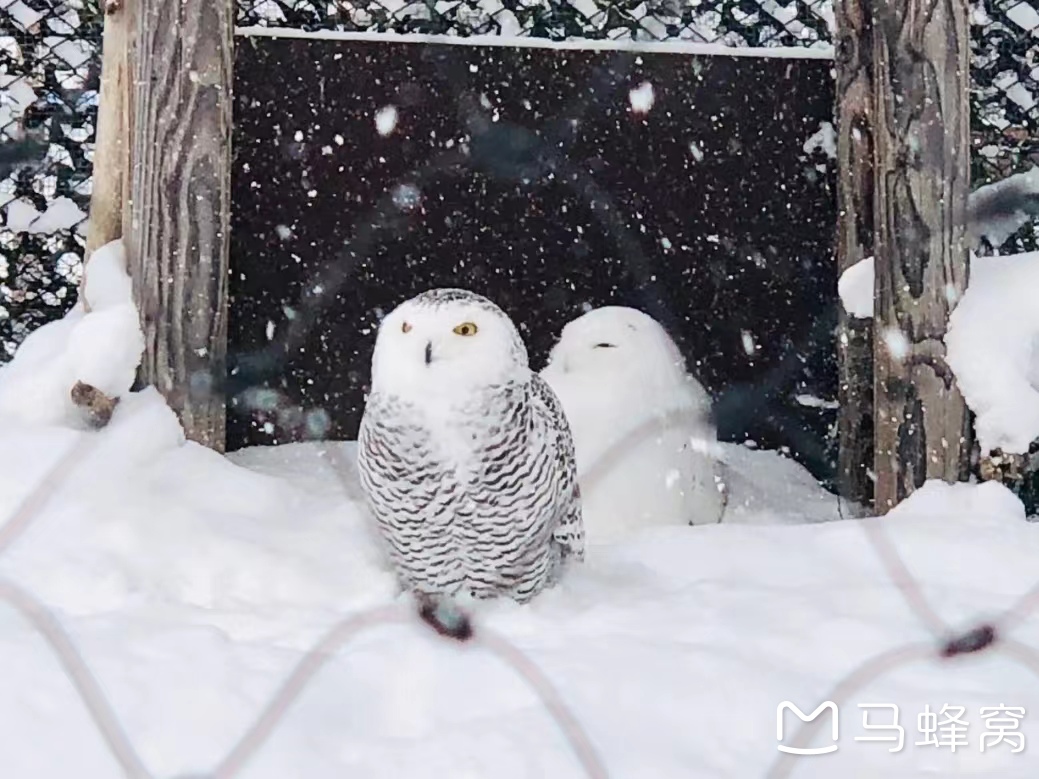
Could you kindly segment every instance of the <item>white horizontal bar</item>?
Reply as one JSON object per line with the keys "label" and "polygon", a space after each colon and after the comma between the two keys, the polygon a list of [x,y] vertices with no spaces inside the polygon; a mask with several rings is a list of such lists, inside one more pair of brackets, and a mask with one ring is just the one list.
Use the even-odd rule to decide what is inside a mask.
{"label": "white horizontal bar", "polygon": [[476,36],[413,34],[401,34],[389,32],[347,32],[327,30],[309,31],[287,28],[254,26],[234,28],[236,36],[372,42],[416,43],[572,50],[599,51],[627,51],[649,53],[800,59],[833,59],[833,47],[829,46],[815,48],[799,47],[737,47],[688,41],[569,40],[557,41],[534,37],[484,35]]}

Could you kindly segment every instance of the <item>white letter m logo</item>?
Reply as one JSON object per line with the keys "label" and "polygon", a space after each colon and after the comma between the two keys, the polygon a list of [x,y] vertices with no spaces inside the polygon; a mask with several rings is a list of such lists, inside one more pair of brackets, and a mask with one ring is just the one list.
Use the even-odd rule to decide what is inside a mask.
{"label": "white letter m logo", "polygon": [[[783,701],[777,708],[777,739],[782,742],[784,734],[784,725],[783,718],[785,710],[790,709],[802,722],[812,722],[825,710],[829,709],[832,713],[831,722],[832,741],[836,742],[838,738],[838,709],[836,704],[830,700],[819,705],[811,714],[806,716],[796,705],[789,701]],[[814,748],[806,748],[790,747],[780,744],[777,748],[783,752],[798,755],[814,755],[830,753],[837,750],[839,746],[835,743],[829,746]]]}

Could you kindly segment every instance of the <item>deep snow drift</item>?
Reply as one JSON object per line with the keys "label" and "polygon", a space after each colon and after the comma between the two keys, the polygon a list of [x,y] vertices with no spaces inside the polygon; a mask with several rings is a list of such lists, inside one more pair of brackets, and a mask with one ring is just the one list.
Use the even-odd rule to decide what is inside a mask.
{"label": "deep snow drift", "polygon": [[[146,765],[158,776],[204,771],[220,761],[309,647],[344,614],[394,600],[394,587],[351,503],[350,445],[306,444],[243,451],[227,459],[179,439],[176,421],[155,392],[129,396],[101,434],[30,425],[9,427],[0,446],[0,478],[4,515],[78,437],[97,436],[97,446],[0,562],[0,573],[42,597],[81,649]],[[733,447],[733,502],[767,504],[771,517],[747,507],[744,518],[762,523],[651,529],[614,544],[590,547],[587,564],[527,607],[483,603],[475,618],[519,646],[557,685],[615,777],[759,777],[777,757],[776,706],[788,699],[808,713],[827,698],[838,680],[874,655],[928,636],[884,570],[859,521],[796,524],[804,507],[836,509],[808,480],[789,482],[798,467],[774,454]],[[374,628],[342,649],[297,702],[241,775],[251,777],[581,777],[567,744],[530,690],[494,656],[446,642],[418,625]],[[1026,777],[1034,772],[1026,753],[1012,754],[1006,744],[979,753],[980,706],[1039,706],[1038,680],[1011,658],[993,652],[939,666],[919,662],[869,683],[843,704],[838,752],[823,757],[796,757],[796,776],[913,776],[969,769],[985,776]],[[1004,487],[930,485],[882,523],[941,615],[958,628],[1008,606],[1036,580],[1039,526],[1025,521],[1020,504]],[[12,673],[0,675],[0,722],[8,736],[0,756],[3,776],[18,779],[97,778],[121,775],[52,654],[20,618],[0,610],[0,651]],[[966,705],[971,746],[956,750],[918,746],[917,715],[927,706]],[[907,741],[902,753],[888,754],[891,745],[853,741],[863,731],[858,703],[899,703]],[[1039,646],[1039,629],[1030,621],[1013,630],[1015,639]],[[1039,728],[1026,716],[1021,727],[1029,740],[1039,737]]]}
{"label": "deep snow drift", "polygon": [[[151,776],[204,775],[222,760],[311,646],[345,615],[396,601],[393,581],[373,545],[357,503],[351,444],[321,443],[246,450],[225,458],[184,440],[176,419],[156,392],[127,393],[120,360],[133,353],[135,327],[105,331],[117,364],[94,368],[122,398],[108,427],[97,433],[81,429],[61,397],[77,374],[70,335],[104,308],[41,329],[35,343],[48,345],[50,371],[25,382],[33,348],[1,370],[0,515],[4,520],[71,446],[91,445],[0,560],[0,576],[35,594],[67,629]],[[800,467],[776,454],[727,445],[732,510],[721,525],[646,529],[589,550],[586,564],[531,604],[483,603],[474,614],[477,630],[489,628],[523,651],[557,687],[614,777],[666,779],[764,777],[777,759],[776,707],[788,700],[810,714],[843,677],[883,653],[930,636],[909,608],[864,531],[867,521],[881,525],[943,620],[961,630],[1010,607],[1039,577],[1039,526],[1025,520],[1020,502],[1000,485],[928,485],[884,520],[834,521],[838,506]],[[338,651],[238,775],[255,779],[342,777],[460,779],[583,776],[569,746],[529,687],[498,658],[477,647],[458,646],[417,623],[373,628]],[[980,751],[983,706],[1025,707],[1020,730],[1029,742],[1039,737],[1039,678],[1011,654],[992,651],[945,662],[917,662],[883,673],[842,699],[838,751],[818,757],[791,757],[795,777],[1035,776],[1034,760],[1005,742]],[[49,647],[14,610],[0,608],[0,728],[0,775],[7,779],[113,779],[123,776]],[[965,706],[967,747],[919,746],[918,715]],[[859,703],[898,704],[905,745],[866,742]],[[1008,631],[1018,642],[1039,646],[1037,620],[1028,618]],[[890,710],[870,713],[870,723],[889,722]],[[787,714],[786,745],[797,719]],[[828,744],[828,725],[812,745]]]}

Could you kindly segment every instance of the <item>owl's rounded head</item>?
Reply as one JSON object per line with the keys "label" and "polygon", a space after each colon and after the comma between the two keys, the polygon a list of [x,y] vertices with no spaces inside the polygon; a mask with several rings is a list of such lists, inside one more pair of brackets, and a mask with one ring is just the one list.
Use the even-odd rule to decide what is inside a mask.
{"label": "owl's rounded head", "polygon": [[402,303],[383,319],[379,328],[372,365],[372,386],[396,392],[458,392],[520,378],[529,373],[527,351],[515,325],[504,311],[488,299],[464,289],[439,288],[424,292]]}
{"label": "owl's rounded head", "polygon": [[685,376],[685,365],[683,356],[665,329],[655,319],[636,309],[620,306],[607,306],[591,310],[566,324],[549,356],[549,369],[553,372],[594,374],[598,373],[616,378],[629,374],[644,381],[653,378],[664,381],[678,381]]}

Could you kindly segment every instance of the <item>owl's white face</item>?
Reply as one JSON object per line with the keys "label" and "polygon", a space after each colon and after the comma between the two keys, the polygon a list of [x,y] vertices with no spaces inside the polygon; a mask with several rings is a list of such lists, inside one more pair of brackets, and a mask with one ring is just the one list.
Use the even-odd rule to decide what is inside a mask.
{"label": "owl's white face", "polygon": [[[527,354],[517,330],[507,315],[486,299],[463,291],[440,290],[418,296],[400,305],[384,318],[380,326],[372,366],[372,387],[406,395],[458,394],[520,376],[528,370]],[[443,300],[428,296],[445,293]]]}
{"label": "owl's white face", "polygon": [[636,309],[618,306],[607,306],[592,310],[568,323],[563,329],[559,339],[549,355],[550,370],[566,373],[588,373],[601,372],[613,375],[674,372],[676,376],[685,372],[684,359],[666,331],[655,319]]}

